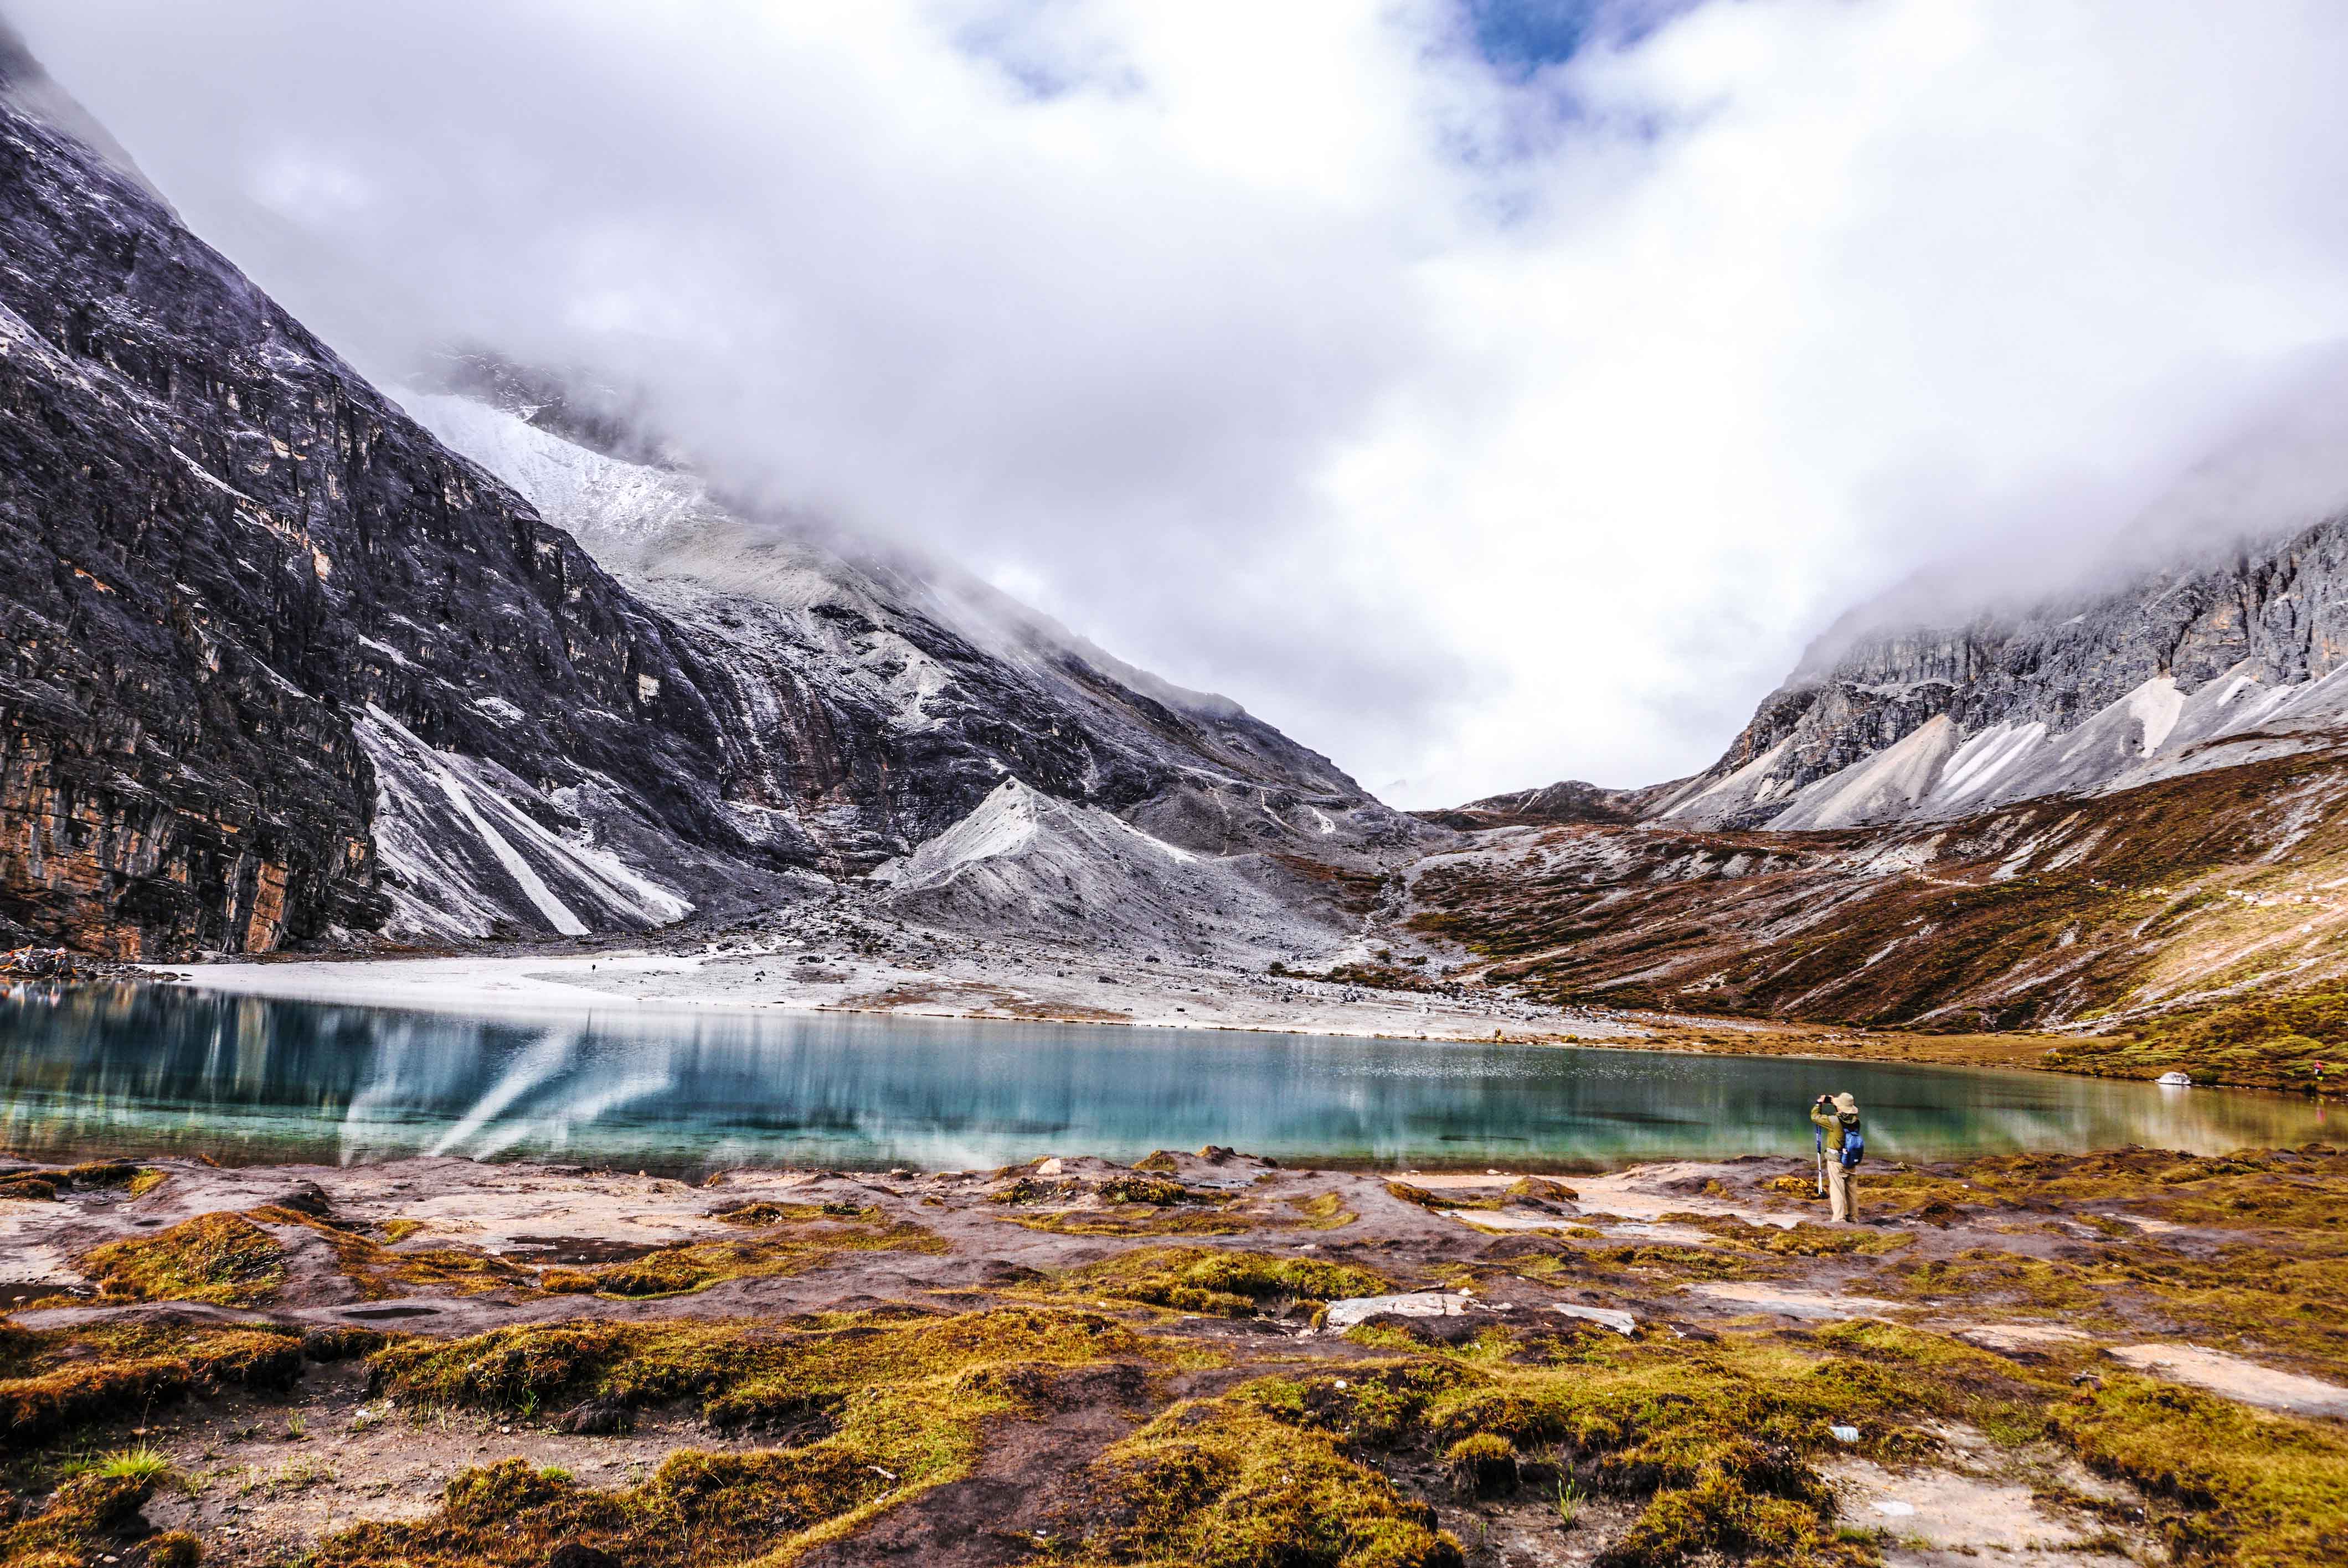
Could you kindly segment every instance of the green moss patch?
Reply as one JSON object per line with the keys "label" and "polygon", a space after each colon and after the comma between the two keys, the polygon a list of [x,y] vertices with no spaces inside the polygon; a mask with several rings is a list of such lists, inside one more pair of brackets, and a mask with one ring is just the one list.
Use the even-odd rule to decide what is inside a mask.
{"label": "green moss patch", "polygon": [[712,1211],[712,1217],[737,1225],[757,1227],[842,1220],[879,1223],[885,1221],[884,1213],[876,1205],[861,1205],[848,1202],[832,1202],[817,1204],[751,1201]]}
{"label": "green moss patch", "polygon": [[1130,1204],[1101,1209],[1071,1209],[1041,1215],[1006,1214],[999,1217],[1027,1229],[1054,1234],[1122,1236],[1210,1235],[1240,1235],[1257,1228],[1257,1223],[1243,1215],[1216,1211],[1170,1210],[1142,1204]]}
{"label": "green moss patch", "polygon": [[76,1265],[104,1294],[149,1300],[181,1300],[229,1306],[253,1306],[273,1298],[283,1279],[283,1249],[273,1237],[244,1217],[229,1212],[202,1214],[152,1235],[108,1244],[81,1255]]}
{"label": "green moss patch", "polygon": [[1461,1491],[1478,1494],[1515,1485],[1520,1475],[1644,1501],[1627,1533],[1601,1560],[1613,1568],[1651,1568],[1718,1559],[1825,1565],[1869,1560],[1838,1532],[1831,1493],[1811,1460],[1827,1450],[1842,1451],[1828,1429],[1849,1421],[1863,1428],[1859,1451],[1894,1461],[1921,1453],[1932,1440],[1910,1421],[1931,1405],[1885,1369],[1850,1354],[1819,1355],[1756,1337],[1711,1347],[1645,1345],[1548,1332],[1301,1378],[1268,1378],[1234,1393],[1272,1419],[1354,1450],[1414,1450],[1441,1467]]}
{"label": "green moss patch", "polygon": [[1355,1223],[1359,1217],[1356,1213],[1345,1207],[1339,1193],[1331,1192],[1309,1197],[1293,1197],[1287,1200],[1287,1204],[1298,1215],[1298,1222],[1307,1228],[1322,1230],[1340,1229]]}
{"label": "green moss patch", "polygon": [[1273,1255],[1257,1252],[1170,1247],[1140,1249],[1062,1276],[1059,1287],[1066,1293],[1126,1300],[1203,1315],[1245,1317],[1272,1307],[1318,1305],[1335,1299],[1385,1294],[1396,1288],[1391,1281],[1365,1268],[1333,1262]]}
{"label": "green moss patch", "polygon": [[541,1281],[547,1289],[637,1298],[689,1293],[728,1279],[786,1277],[817,1266],[842,1252],[883,1251],[935,1254],[949,1251],[949,1244],[927,1228],[911,1222],[884,1220],[875,1209],[869,1219],[852,1223],[825,1217],[822,1223],[792,1220],[787,1232],[779,1220],[768,1233],[755,1239],[728,1239],[664,1247],[634,1260],[582,1270],[550,1270]]}
{"label": "green moss patch", "polygon": [[2258,995],[2230,1004],[2160,1015],[2062,1045],[2049,1054],[2049,1065],[2097,1075],[2150,1079],[2170,1071],[2185,1071],[2198,1082],[2287,1090],[2348,1089],[2348,989],[2322,989]]}
{"label": "green moss patch", "polygon": [[1460,1568],[1466,1559],[1456,1538],[1436,1529],[1433,1510],[1401,1497],[1385,1478],[1345,1457],[1327,1438],[1281,1422],[1247,1399],[1223,1399],[1179,1404],[1105,1453],[1086,1473],[1096,1509],[1106,1519],[1084,1543],[1086,1555],[1115,1563],[1182,1564],[1213,1568]]}
{"label": "green moss patch", "polygon": [[2141,1378],[2116,1376],[2054,1408],[2049,1425],[2090,1467],[2134,1484],[2173,1507],[2159,1523],[2177,1559],[2277,1568],[2310,1568],[2348,1562],[2348,1439],[2335,1426],[2259,1414],[2213,1396]]}
{"label": "green moss patch", "polygon": [[526,1326],[448,1343],[398,1343],[378,1353],[371,1364],[382,1389],[407,1404],[462,1406],[525,1416],[571,1404],[612,1409],[684,1401],[715,1424],[785,1431],[797,1440],[772,1450],[731,1454],[677,1451],[641,1487],[604,1491],[510,1460],[454,1478],[437,1513],[418,1522],[363,1525],[320,1543],[320,1568],[484,1563],[540,1568],[555,1544],[574,1540],[644,1568],[788,1559],[810,1543],[837,1537],[929,1488],[967,1474],[980,1456],[986,1424],[1061,1408],[1078,1397],[1066,1380],[1075,1369],[1115,1361],[1150,1369],[1200,1362],[1198,1353],[1153,1340],[1097,1313],[1014,1307],[957,1317],[865,1314],[793,1329],[765,1323],[675,1321]]}
{"label": "green moss patch", "polygon": [[[270,1225],[302,1227],[320,1236],[334,1253],[338,1268],[371,1299],[409,1294],[420,1290],[443,1290],[459,1294],[477,1294],[498,1288],[529,1289],[538,1282],[532,1272],[476,1249],[448,1246],[396,1251],[371,1237],[362,1225],[270,1204],[249,1212],[252,1218]],[[394,1242],[417,1229],[417,1223],[394,1220],[383,1228]]]}
{"label": "green moss patch", "polygon": [[161,1479],[154,1476],[112,1475],[93,1471],[67,1481],[41,1511],[15,1523],[0,1525],[0,1561],[14,1568],[77,1568],[116,1550],[130,1537],[146,1532],[139,1512]]}
{"label": "green moss patch", "polygon": [[645,1323],[591,1322],[520,1326],[454,1341],[399,1341],[377,1352],[369,1362],[377,1388],[398,1401],[420,1407],[460,1407],[527,1416],[593,1403],[621,1411],[682,1402],[721,1427],[776,1428],[837,1412],[861,1389],[960,1373],[1004,1361],[1075,1367],[1105,1360],[1171,1361],[1183,1355],[1097,1313],[1031,1307],[953,1316],[862,1315],[796,1329],[764,1322],[668,1320]]}

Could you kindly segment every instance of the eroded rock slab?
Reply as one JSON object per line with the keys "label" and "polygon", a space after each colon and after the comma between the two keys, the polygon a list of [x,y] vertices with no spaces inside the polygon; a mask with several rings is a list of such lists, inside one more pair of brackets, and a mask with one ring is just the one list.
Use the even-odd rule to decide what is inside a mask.
{"label": "eroded rock slab", "polygon": [[1757,1282],[1706,1281],[1687,1286],[1691,1293],[1722,1304],[1802,1318],[1838,1319],[1877,1315],[1902,1310],[1904,1304],[1868,1296],[1798,1290]]}
{"label": "eroded rock slab", "polygon": [[1565,1303],[1553,1303],[1549,1310],[1567,1317],[1597,1323],[1626,1337],[1635,1336],[1638,1329],[1637,1319],[1631,1312],[1619,1309],[1591,1307]]}
{"label": "eroded rock slab", "polygon": [[2134,1368],[2198,1386],[2244,1403],[2301,1415],[2348,1418],[2348,1388],[2269,1368],[2232,1355],[2193,1345],[2155,1343],[2110,1348],[2106,1353]]}
{"label": "eroded rock slab", "polygon": [[1996,1561],[2014,1568],[2044,1568],[2112,1558],[2090,1542],[2091,1534],[2080,1522],[2057,1516],[2040,1505],[2028,1485],[1992,1481],[1939,1469],[1899,1473],[1866,1460],[1850,1459],[1826,1471],[1840,1499],[1843,1522],[1854,1527],[1886,1529],[1900,1540],[1886,1559],[1894,1563],[1936,1561],[1921,1553],[1994,1553]]}
{"label": "eroded rock slab", "polygon": [[1341,1331],[1377,1316],[1390,1315],[1413,1317],[1460,1316],[1473,1304],[1473,1298],[1466,1295],[1434,1292],[1416,1293],[1352,1298],[1328,1304],[1323,1326],[1332,1332]]}

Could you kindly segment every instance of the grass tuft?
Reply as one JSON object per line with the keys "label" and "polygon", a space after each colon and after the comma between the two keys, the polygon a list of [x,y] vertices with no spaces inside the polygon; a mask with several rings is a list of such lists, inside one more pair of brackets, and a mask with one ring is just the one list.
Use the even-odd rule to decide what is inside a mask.
{"label": "grass tuft", "polygon": [[1506,1438],[1488,1433],[1477,1433],[1456,1440],[1444,1452],[1444,1461],[1457,1489],[1468,1496],[1479,1497],[1514,1491],[1519,1482],[1519,1462],[1516,1449]]}
{"label": "grass tuft", "polygon": [[273,1389],[287,1387],[302,1373],[303,1357],[300,1335],[270,1327],[201,1328],[136,1324],[44,1330],[15,1329],[8,1337],[5,1360],[8,1376],[0,1379],[0,1433],[10,1445],[31,1445],[78,1426],[124,1417],[195,1391],[227,1386]]}

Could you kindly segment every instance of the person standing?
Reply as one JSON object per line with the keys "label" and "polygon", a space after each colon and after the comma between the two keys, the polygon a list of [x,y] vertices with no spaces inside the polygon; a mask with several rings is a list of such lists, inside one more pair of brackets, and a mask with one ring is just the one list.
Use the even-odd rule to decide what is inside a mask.
{"label": "person standing", "polygon": [[1830,1096],[1820,1095],[1814,1103],[1809,1116],[1824,1139],[1825,1170],[1832,1221],[1849,1224],[1854,1214],[1854,1173],[1865,1143],[1856,1098],[1846,1091]]}

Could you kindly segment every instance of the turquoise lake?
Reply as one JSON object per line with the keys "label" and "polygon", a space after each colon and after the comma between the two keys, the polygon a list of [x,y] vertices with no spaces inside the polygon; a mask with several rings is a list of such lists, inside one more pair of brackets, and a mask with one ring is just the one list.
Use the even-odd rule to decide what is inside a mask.
{"label": "turquoise lake", "polygon": [[2283,1097],[2022,1072],[1608,1050],[801,1014],[637,1009],[479,1017],[226,997],[162,986],[50,991],[22,988],[0,1005],[0,1145],[34,1157],[201,1152],[221,1161],[362,1163],[427,1153],[689,1172],[745,1164],[973,1169],[1052,1153],[1094,1153],[1126,1162],[1156,1148],[1222,1144],[1286,1161],[1405,1168],[1571,1168],[1661,1158],[1808,1153],[1807,1102],[1818,1092],[1849,1089],[1867,1112],[1871,1158],[1916,1160],[2019,1150],[2075,1150],[2133,1143],[2208,1153],[2324,1137],[2323,1108]]}

